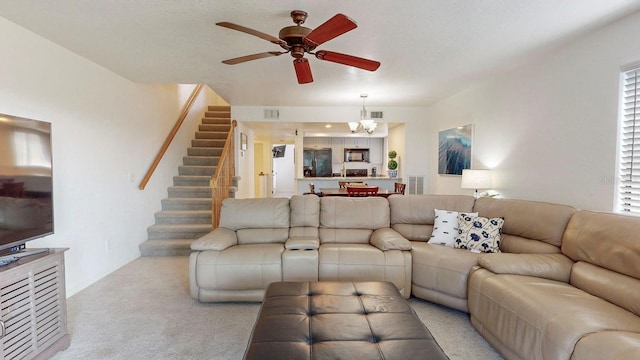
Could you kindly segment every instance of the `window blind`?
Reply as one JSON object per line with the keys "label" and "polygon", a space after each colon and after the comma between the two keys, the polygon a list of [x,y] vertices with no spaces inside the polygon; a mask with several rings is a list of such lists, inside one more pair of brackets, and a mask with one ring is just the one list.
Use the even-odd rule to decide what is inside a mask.
{"label": "window blind", "polygon": [[629,213],[640,214],[640,68],[622,72],[622,80],[620,124],[620,155],[619,160],[618,211]]}

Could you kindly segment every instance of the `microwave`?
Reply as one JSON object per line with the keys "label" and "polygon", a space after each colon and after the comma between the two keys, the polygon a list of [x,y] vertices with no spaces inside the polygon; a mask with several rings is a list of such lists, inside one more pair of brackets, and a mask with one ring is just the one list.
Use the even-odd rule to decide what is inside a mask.
{"label": "microwave", "polygon": [[344,151],[344,162],[369,162],[369,149],[355,148],[345,148]]}

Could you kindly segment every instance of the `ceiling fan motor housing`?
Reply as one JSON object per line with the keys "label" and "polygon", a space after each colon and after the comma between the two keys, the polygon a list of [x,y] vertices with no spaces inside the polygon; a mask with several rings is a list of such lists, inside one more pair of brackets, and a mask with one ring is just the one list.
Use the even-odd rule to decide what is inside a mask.
{"label": "ceiling fan motor housing", "polygon": [[279,38],[285,41],[289,46],[291,50],[291,55],[295,58],[299,58],[303,56],[305,52],[311,51],[316,47],[310,47],[302,41],[312,30],[306,27],[300,26],[287,26],[289,27],[282,28],[279,33]]}

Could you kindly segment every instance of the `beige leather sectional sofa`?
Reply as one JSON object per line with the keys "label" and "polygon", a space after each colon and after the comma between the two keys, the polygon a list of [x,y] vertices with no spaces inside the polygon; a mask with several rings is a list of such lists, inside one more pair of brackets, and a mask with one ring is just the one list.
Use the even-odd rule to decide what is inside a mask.
{"label": "beige leather sectional sofa", "polygon": [[[474,327],[507,359],[640,359],[640,218],[578,210],[569,206],[539,202],[446,195],[394,195],[387,199],[375,197],[358,199],[306,195],[283,199],[227,199],[222,208],[220,227],[194,242],[190,263],[191,296],[202,301],[261,301],[267,285],[275,281],[347,280],[352,281],[372,280],[391,281],[406,298],[411,295],[467,312]],[[435,209],[477,214],[485,218],[503,219],[498,253],[477,253],[429,242],[437,221]]]}

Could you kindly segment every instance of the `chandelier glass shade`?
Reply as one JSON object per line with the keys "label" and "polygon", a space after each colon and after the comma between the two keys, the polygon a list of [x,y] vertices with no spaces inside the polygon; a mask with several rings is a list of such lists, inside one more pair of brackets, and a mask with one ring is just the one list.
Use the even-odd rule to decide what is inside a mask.
{"label": "chandelier glass shade", "polygon": [[369,134],[373,134],[378,124],[372,119],[368,118],[367,113],[368,115],[365,105],[365,100],[368,95],[366,94],[361,94],[360,96],[363,100],[363,106],[361,111],[360,118],[361,118],[359,122],[348,122],[349,130],[350,128],[351,133],[357,133],[363,130]]}

